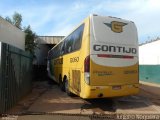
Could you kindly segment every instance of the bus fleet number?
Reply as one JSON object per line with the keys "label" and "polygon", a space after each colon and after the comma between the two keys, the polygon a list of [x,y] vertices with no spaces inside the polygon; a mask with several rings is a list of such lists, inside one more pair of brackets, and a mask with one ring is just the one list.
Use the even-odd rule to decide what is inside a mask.
{"label": "bus fleet number", "polygon": [[74,58],[70,58],[70,63],[77,62],[79,62],[79,57],[72,57]]}

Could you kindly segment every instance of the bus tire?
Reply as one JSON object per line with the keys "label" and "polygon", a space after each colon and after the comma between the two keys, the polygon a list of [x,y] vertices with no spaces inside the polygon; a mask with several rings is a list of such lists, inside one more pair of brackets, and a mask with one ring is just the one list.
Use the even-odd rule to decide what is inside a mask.
{"label": "bus tire", "polygon": [[64,82],[63,84],[62,80],[62,77],[63,76],[59,75],[59,84],[61,91],[65,92]]}
{"label": "bus tire", "polygon": [[65,85],[64,89],[65,87],[65,92],[66,92],[68,96],[73,96],[73,94],[74,93],[70,92],[69,88],[69,84],[67,79],[65,80],[64,81],[64,87]]}

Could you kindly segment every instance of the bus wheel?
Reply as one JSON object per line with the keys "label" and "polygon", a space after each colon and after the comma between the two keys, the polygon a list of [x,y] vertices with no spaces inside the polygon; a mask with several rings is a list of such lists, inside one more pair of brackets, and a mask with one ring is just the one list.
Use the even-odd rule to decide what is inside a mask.
{"label": "bus wheel", "polygon": [[61,91],[65,92],[63,91],[65,91],[65,87],[63,82],[62,81],[62,76],[60,74],[59,79],[59,84]]}
{"label": "bus wheel", "polygon": [[65,92],[66,92],[68,96],[73,96],[73,93],[70,92],[69,87],[68,81],[67,78],[64,82],[64,87],[65,85],[64,89],[65,87]]}

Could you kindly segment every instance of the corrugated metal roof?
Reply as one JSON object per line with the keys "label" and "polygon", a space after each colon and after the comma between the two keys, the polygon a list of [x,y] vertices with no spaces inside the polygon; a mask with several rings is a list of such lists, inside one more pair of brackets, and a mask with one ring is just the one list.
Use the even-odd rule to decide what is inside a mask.
{"label": "corrugated metal roof", "polygon": [[65,36],[38,36],[38,38],[36,38],[35,42],[39,44],[56,44],[60,42],[64,37]]}

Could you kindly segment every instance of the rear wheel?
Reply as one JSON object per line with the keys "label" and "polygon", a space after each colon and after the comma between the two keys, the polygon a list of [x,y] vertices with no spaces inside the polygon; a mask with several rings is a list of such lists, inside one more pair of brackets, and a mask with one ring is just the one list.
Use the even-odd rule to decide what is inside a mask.
{"label": "rear wheel", "polygon": [[59,85],[61,90],[64,91],[65,91],[65,87],[63,82],[62,81],[62,76],[60,74],[59,79]]}
{"label": "rear wheel", "polygon": [[69,84],[67,78],[65,81],[64,79],[64,84],[65,92],[66,92],[68,96],[73,96],[73,94],[74,93],[70,92],[69,88]]}

